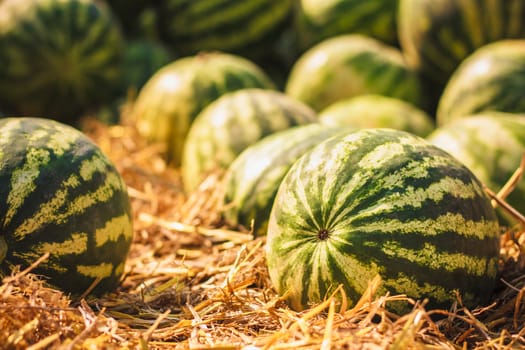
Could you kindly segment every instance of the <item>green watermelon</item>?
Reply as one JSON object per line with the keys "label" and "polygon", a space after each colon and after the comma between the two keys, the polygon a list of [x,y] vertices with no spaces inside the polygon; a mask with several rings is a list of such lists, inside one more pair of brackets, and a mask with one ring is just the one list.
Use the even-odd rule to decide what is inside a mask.
{"label": "green watermelon", "polygon": [[149,39],[142,38],[127,41],[124,53],[123,63],[123,82],[125,90],[131,89],[136,92],[141,89],[144,85],[158,70],[172,61],[172,56],[163,43]]}
{"label": "green watermelon", "polygon": [[327,107],[319,112],[319,121],[324,124],[336,126],[347,126],[355,128],[391,128],[399,130],[403,130],[423,137],[430,133],[434,128],[434,123],[431,117],[424,111],[407,102],[395,98],[378,95],[360,95],[355,97],[339,101]]}
{"label": "green watermelon", "polygon": [[[514,114],[498,112],[484,112],[455,120],[438,128],[426,138],[430,142],[450,153],[464,164],[486,185],[496,193],[503,187],[520,165],[522,157],[525,153],[525,114]],[[519,181],[514,189],[506,199],[508,203],[515,207],[519,211],[525,213],[525,181]],[[505,210],[498,211],[504,225],[514,222]]]}
{"label": "green watermelon", "polygon": [[132,112],[132,117],[140,134],[151,142],[162,143],[167,146],[166,157],[169,163],[174,166],[179,166],[186,135],[192,122],[199,112],[211,102],[226,93],[245,88],[274,88],[273,82],[261,69],[252,62],[240,56],[217,52],[213,52],[180,58],[161,68],[149,79],[139,93]]}
{"label": "green watermelon", "polygon": [[[269,219],[266,252],[270,278],[278,293],[284,296],[293,309],[300,310],[319,302],[332,293],[339,285],[343,286],[349,305],[355,305],[367,288],[369,281],[378,275],[383,279],[379,293],[404,294],[416,300],[428,299],[427,308],[449,308],[455,299],[455,291],[459,291],[464,303],[469,307],[486,302],[497,281],[499,249],[499,227],[495,212],[478,179],[463,165],[449,154],[421,138],[406,132],[389,129],[363,129],[349,134],[332,137],[313,148],[296,161],[283,180],[276,196]],[[410,307],[406,302],[392,302],[390,307],[398,313],[407,311]]]}
{"label": "green watermelon", "polygon": [[281,32],[284,24],[289,20],[294,0],[254,0],[246,1],[224,0],[203,0],[199,1],[189,0],[159,0],[158,13],[159,21],[158,25],[161,37],[178,53],[182,55],[192,55],[202,51],[217,50],[241,55],[252,58],[266,54],[268,49]]}
{"label": "green watermelon", "polygon": [[435,84],[443,86],[461,61],[478,48],[490,42],[508,38],[525,38],[525,3],[520,0],[399,0],[398,29],[401,48],[409,63],[414,65],[424,75]]}
{"label": "green watermelon", "polygon": [[90,139],[74,128],[49,119],[31,118],[1,118],[0,123],[0,231],[0,268],[6,275],[16,266],[26,268],[47,252],[50,257],[31,271],[45,276],[50,284],[72,294],[82,294],[94,283],[98,282],[93,292],[99,294],[113,290],[119,283],[132,239],[132,213],[125,183],[112,163]]}
{"label": "green watermelon", "polygon": [[349,34],[335,37],[325,40],[306,51],[293,66],[285,88],[286,93],[295,98],[308,104],[318,111],[340,100],[364,94],[377,94],[401,99],[418,106],[423,106],[423,96],[419,76],[404,61],[400,51],[377,40],[358,34]]}
{"label": "green watermelon", "polygon": [[317,115],[311,108],[279,91],[260,89],[244,89],[225,94],[210,104],[196,117],[189,130],[183,150],[181,170],[185,189],[189,192],[195,189],[206,174],[220,168],[224,169],[246,148],[269,134],[294,126],[317,121]]}
{"label": "green watermelon", "polygon": [[439,101],[436,118],[438,125],[443,125],[457,118],[486,111],[497,111],[513,113],[525,113],[525,101],[524,97],[525,85],[525,40],[504,40],[485,45],[478,49],[464,60],[453,74],[447,84]]}
{"label": "green watermelon", "polygon": [[240,225],[246,228],[252,228],[255,236],[266,236],[268,218],[278,187],[292,163],[308,150],[329,137],[344,132],[348,132],[347,128],[327,126],[317,123],[312,123],[306,125],[296,126],[267,136],[247,148],[237,156],[227,169],[224,179],[224,194],[222,200],[224,217],[232,225]]}
{"label": "green watermelon", "polygon": [[397,45],[397,28],[396,21],[398,0],[299,0],[296,7],[294,25],[298,34],[301,47],[305,50],[321,41],[338,35],[356,33],[367,35],[388,44]]}
{"label": "green watermelon", "polygon": [[5,0],[0,5],[0,75],[0,104],[6,108],[5,112],[11,115],[26,115],[47,116],[62,121],[73,122],[82,114],[111,101],[119,92],[120,84],[122,55],[124,43],[119,26],[103,3],[91,0]]}

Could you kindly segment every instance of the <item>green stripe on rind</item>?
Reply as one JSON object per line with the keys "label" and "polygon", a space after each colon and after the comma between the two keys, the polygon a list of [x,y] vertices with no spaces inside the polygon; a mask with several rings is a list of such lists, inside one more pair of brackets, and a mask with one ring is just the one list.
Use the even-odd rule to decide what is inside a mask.
{"label": "green stripe on rind", "polygon": [[92,1],[80,0],[65,1],[47,0],[30,0],[26,1],[6,0],[0,4],[0,57],[0,63],[11,68],[0,70],[0,98],[8,113],[20,115],[41,115],[52,116],[57,119],[72,121],[87,110],[98,106],[112,99],[119,87],[121,54],[123,46],[122,36],[117,25],[105,7]]}
{"label": "green stripe on rind", "polygon": [[293,126],[311,123],[317,121],[317,115],[311,108],[300,102],[293,99],[281,92],[262,89],[244,89],[225,94],[209,105],[196,117],[188,133],[184,147],[181,170],[185,188],[188,192],[194,190],[206,174],[214,170],[227,168],[244,149],[266,136],[273,133]]}
{"label": "green stripe on rind", "polygon": [[[428,136],[428,140],[432,143],[448,152],[464,164],[486,185],[495,192],[499,191],[507,182],[519,167],[523,153],[525,153],[525,114],[512,114],[496,112],[484,112],[456,120],[437,129]],[[523,200],[525,193],[525,183],[521,180],[505,200],[521,212],[525,211],[525,204]],[[513,221],[504,211],[498,211],[506,224]]]}
{"label": "green stripe on rind", "polygon": [[377,94],[401,99],[422,108],[425,104],[421,88],[421,82],[416,72],[405,63],[400,51],[371,38],[356,34],[348,34],[328,39],[312,47],[301,56],[293,66],[285,88],[286,93],[295,98],[308,104],[318,111],[340,100],[364,94]]}
{"label": "green stripe on rind", "polygon": [[[48,251],[52,255],[34,271],[50,278],[50,283],[72,293],[83,293],[98,276],[102,279],[94,293],[100,293],[113,289],[119,281],[133,234],[131,211],[126,185],[112,164],[90,140],[75,129],[49,120],[33,118],[0,118],[0,135],[4,136],[4,129],[14,136],[7,148],[9,152],[3,160],[0,176],[0,182],[9,185],[0,188],[0,215],[3,219],[0,228],[8,248],[5,260],[2,264],[2,270],[7,271],[15,265],[28,266]],[[89,276],[75,267],[80,264],[94,266],[105,265],[104,270],[92,268]],[[31,148],[46,153],[46,157],[30,158]],[[25,175],[22,169],[34,169]],[[92,275],[97,271],[101,273],[96,276]]]}
{"label": "green stripe on rind", "polygon": [[191,55],[201,51],[218,50],[247,55],[253,55],[255,50],[261,53],[266,42],[270,42],[276,35],[278,31],[291,12],[294,1],[257,0],[246,2],[230,1],[232,0],[215,2],[179,1],[168,0],[161,4],[160,13],[160,27],[166,41],[184,55]]}
{"label": "green stripe on rind", "polygon": [[439,102],[436,116],[438,125],[443,125],[457,118],[486,111],[496,111],[514,113],[525,113],[525,101],[521,92],[525,89],[525,40],[503,40],[482,47],[477,50],[461,63],[451,77],[444,90]]}
{"label": "green stripe on rind", "polygon": [[239,154],[228,168],[224,180],[224,194],[223,201],[225,218],[233,225],[240,225],[250,229],[253,220],[253,231],[256,236],[266,235],[268,220],[273,202],[280,183],[295,160],[308,150],[329,137],[339,133],[348,132],[347,128],[326,126],[316,123],[286,129],[268,136],[249,147]]}
{"label": "green stripe on rind", "polygon": [[523,37],[525,33],[525,6],[521,0],[440,0],[438,6],[434,0],[400,0],[398,21],[400,44],[409,62],[415,65],[434,82],[444,85],[459,63],[475,50],[483,45],[497,40]]}
{"label": "green stripe on rind", "polygon": [[183,147],[187,133],[191,124],[199,112],[210,103],[225,93],[246,88],[253,88],[274,89],[274,84],[260,68],[251,62],[239,56],[216,52],[181,58],[160,69],[145,85],[138,96],[133,109],[133,116],[140,134],[151,142],[164,143],[167,147],[167,160],[175,166],[180,165]]}
{"label": "green stripe on rind", "polygon": [[367,35],[393,46],[397,43],[396,17],[398,0],[371,0],[365,1],[357,0],[338,0],[334,1],[316,0],[301,0],[296,7],[295,21],[294,25],[300,38],[302,48],[306,49],[323,40],[338,35],[352,33],[357,33]]}
{"label": "green stripe on rind", "polygon": [[[454,299],[453,290],[458,289],[466,296],[467,304],[474,305],[484,300],[495,284],[499,246],[499,231],[495,214],[479,182],[468,169],[444,152],[421,139],[403,132],[384,129],[368,129],[343,136],[331,138],[311,150],[294,164],[282,182],[276,197],[269,221],[267,245],[267,258],[271,278],[279,293],[290,292],[288,300],[294,309],[302,309],[310,303],[320,302],[330,288],[343,283],[351,304],[366,290],[368,281],[379,273],[385,282],[382,291],[401,292],[415,298],[428,297],[430,301],[429,307],[445,307]],[[317,236],[322,229],[328,230],[329,238],[322,242]],[[427,260],[432,251],[436,253],[431,262]],[[334,261],[338,268],[330,266],[327,261]]]}

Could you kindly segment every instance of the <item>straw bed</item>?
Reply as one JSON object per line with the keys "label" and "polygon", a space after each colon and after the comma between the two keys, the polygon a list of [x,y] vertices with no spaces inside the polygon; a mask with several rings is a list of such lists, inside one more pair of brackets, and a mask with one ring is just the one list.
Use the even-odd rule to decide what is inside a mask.
{"label": "straw bed", "polygon": [[386,307],[390,301],[406,298],[399,295],[376,295],[380,279],[374,279],[360,301],[352,308],[335,302],[343,292],[341,288],[322,303],[300,313],[291,311],[271,287],[265,264],[264,237],[255,239],[244,229],[227,226],[221,219],[219,211],[220,173],[212,173],[191,196],[183,194],[178,172],[167,167],[162,160],[162,146],[146,145],[137,135],[133,128],[124,124],[110,127],[88,119],[83,128],[114,162],[128,185],[134,215],[135,235],[122,284],[118,291],[100,298],[72,299],[56,290],[46,287],[43,279],[31,274],[31,268],[15,272],[3,280],[0,286],[0,344],[7,349],[174,349],[181,348],[204,349],[459,349],[509,349],[525,347],[525,233],[518,229],[506,231],[501,240],[501,281],[491,303],[480,309],[468,310],[462,307],[460,299],[450,310],[426,310],[424,303],[415,303],[412,313],[402,316],[390,313]]}

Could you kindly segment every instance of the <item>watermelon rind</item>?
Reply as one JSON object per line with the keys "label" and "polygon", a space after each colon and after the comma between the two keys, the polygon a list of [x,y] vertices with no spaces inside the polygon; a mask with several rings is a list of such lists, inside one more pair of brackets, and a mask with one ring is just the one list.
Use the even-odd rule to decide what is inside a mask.
{"label": "watermelon rind", "polygon": [[442,125],[461,117],[486,111],[496,111],[512,113],[525,113],[525,100],[522,93],[525,89],[525,40],[501,40],[481,47],[465,59],[453,73],[444,90],[439,100],[436,117],[437,124]]}
{"label": "watermelon rind", "polygon": [[0,119],[0,197],[0,236],[7,249],[0,265],[3,274],[9,274],[16,267],[27,268],[48,252],[50,256],[32,270],[35,274],[42,275],[49,284],[73,295],[80,295],[94,287],[91,293],[100,294],[112,291],[117,287],[123,273],[133,234],[132,213],[125,183],[114,165],[90,139],[75,128],[49,119],[35,118],[12,118]]}
{"label": "watermelon rind", "polygon": [[317,111],[319,111],[340,100],[366,94],[377,94],[401,99],[421,108],[425,105],[419,75],[405,62],[401,53],[397,48],[385,44],[375,39],[359,34],[349,34],[333,37],[325,40],[312,47],[299,57],[292,68],[284,91],[291,96],[309,105]]}
{"label": "watermelon rind", "polygon": [[350,132],[350,128],[323,125],[318,123],[311,123],[276,132],[263,138],[241,152],[229,166],[224,177],[224,192],[222,200],[224,218],[233,226],[239,226],[252,230],[254,236],[265,236],[267,231],[267,224],[275,195],[282,180],[293,163],[304,153],[322,141],[339,133]]}
{"label": "watermelon rind", "polygon": [[[295,162],[282,181],[273,205],[268,226],[266,254],[270,278],[277,292],[284,297],[293,309],[302,310],[322,301],[342,285],[349,305],[355,305],[367,289],[369,281],[380,275],[382,282],[378,294],[405,295],[412,300],[425,300],[427,308],[450,308],[459,293],[465,306],[471,307],[483,304],[493,292],[498,276],[499,241],[499,225],[494,209],[480,182],[469,169],[449,154],[421,138],[406,132],[390,129],[364,129],[345,135],[335,136],[314,147]],[[388,307],[401,314],[410,310],[410,303],[393,301]]]}
{"label": "watermelon rind", "polygon": [[209,173],[219,169],[226,169],[243,150],[264,137],[278,131],[298,125],[308,124],[317,121],[317,114],[308,106],[279,91],[264,89],[252,89],[240,89],[223,95],[211,103],[198,114],[191,126],[185,141],[182,157],[181,170],[184,187],[188,193],[193,191],[205,177]]}
{"label": "watermelon rind", "polygon": [[205,52],[194,56],[182,57],[160,68],[146,83],[140,91],[132,109],[132,119],[140,135],[149,142],[165,145],[166,149],[166,161],[173,166],[180,166],[183,149],[186,137],[190,127],[196,117],[206,106],[225,93],[247,88],[275,89],[275,85],[262,69],[249,60],[237,55],[228,54],[223,52]]}
{"label": "watermelon rind", "polygon": [[0,75],[0,103],[8,115],[44,116],[73,124],[82,116],[109,102],[118,95],[120,86],[122,55],[124,43],[120,27],[105,3],[91,0],[6,0],[0,3]]}

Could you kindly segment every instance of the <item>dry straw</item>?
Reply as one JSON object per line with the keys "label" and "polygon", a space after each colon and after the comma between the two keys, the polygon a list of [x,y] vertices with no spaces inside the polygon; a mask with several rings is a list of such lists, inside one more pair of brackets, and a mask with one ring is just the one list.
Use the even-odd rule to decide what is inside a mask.
{"label": "dry straw", "polygon": [[[121,287],[117,292],[100,298],[75,300],[45,285],[44,279],[31,274],[31,267],[23,271],[16,271],[2,281],[0,288],[0,347],[7,349],[218,349],[509,349],[525,347],[525,233],[517,227],[501,235],[501,281],[489,304],[482,308],[471,310],[462,307],[460,297],[450,310],[427,310],[423,302],[413,302],[413,311],[402,316],[391,313],[386,306],[392,301],[406,298],[401,295],[377,295],[380,278],[370,281],[369,288],[358,303],[352,307],[336,302],[344,292],[341,288],[323,302],[302,312],[291,311],[271,287],[265,264],[264,238],[253,239],[250,233],[223,223],[219,212],[220,172],[212,173],[195,193],[188,197],[182,192],[179,174],[162,161],[162,147],[144,144],[131,126],[124,125],[107,127],[91,120],[85,123],[85,130],[114,161],[128,185],[135,219],[135,236]],[[519,219],[523,218],[503,200],[521,176],[522,166],[503,192],[495,194],[487,190],[496,205],[501,205]]]}

